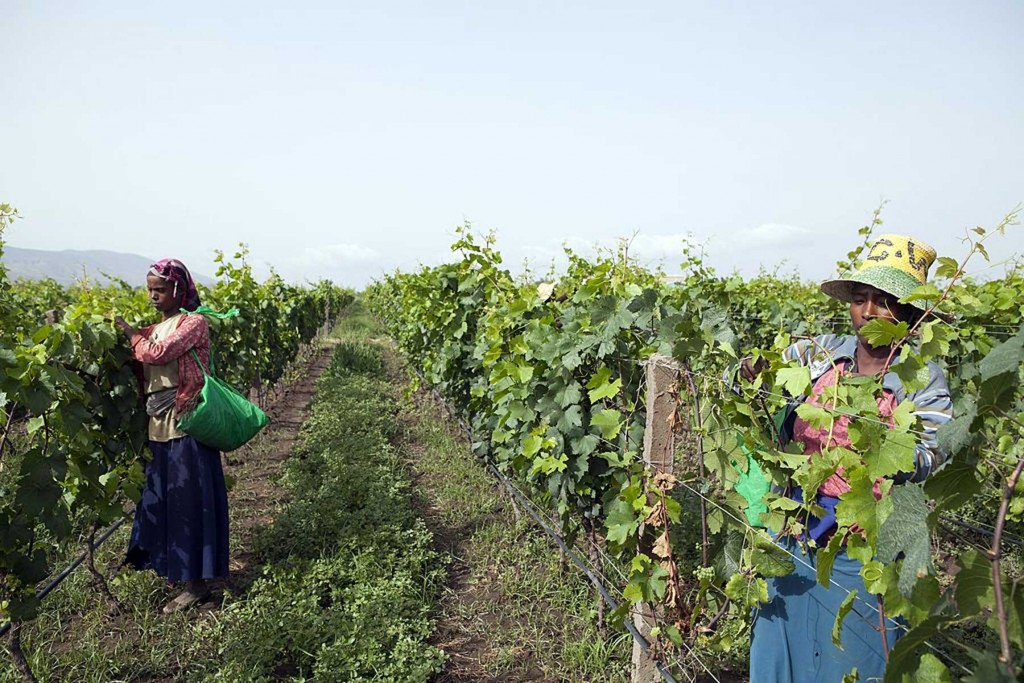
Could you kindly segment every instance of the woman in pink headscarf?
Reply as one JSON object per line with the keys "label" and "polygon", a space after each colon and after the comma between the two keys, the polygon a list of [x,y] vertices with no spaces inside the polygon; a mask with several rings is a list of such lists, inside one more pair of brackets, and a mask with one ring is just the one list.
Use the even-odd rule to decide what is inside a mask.
{"label": "woman in pink headscarf", "polygon": [[152,306],[162,315],[158,323],[136,330],[120,317],[114,322],[130,341],[133,358],[141,364],[143,393],[149,418],[148,441],[153,458],[146,467],[146,485],[136,510],[126,562],[140,569],[151,569],[171,582],[186,584],[185,590],[163,608],[167,614],[199,602],[209,596],[208,580],[228,575],[228,518],[226,489],[219,452],[177,429],[178,416],[193,406],[204,384],[204,374],[200,363],[209,368],[210,346],[208,325],[204,315],[190,315],[181,311],[193,311],[201,305],[197,288],[187,268],[179,261],[167,258],[152,265],[147,277],[147,289]]}

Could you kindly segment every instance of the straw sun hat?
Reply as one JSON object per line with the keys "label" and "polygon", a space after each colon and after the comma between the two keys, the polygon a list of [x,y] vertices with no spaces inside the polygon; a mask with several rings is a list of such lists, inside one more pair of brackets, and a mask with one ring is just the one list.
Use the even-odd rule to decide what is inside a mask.
{"label": "straw sun hat", "polygon": [[[880,236],[870,250],[859,269],[836,279],[826,281],[821,284],[821,289],[825,294],[844,302],[852,301],[853,291],[857,284],[870,285],[899,299],[906,297],[916,288],[926,283],[928,270],[937,257],[933,247],[914,238],[900,235],[887,234]],[[923,311],[927,309],[927,301],[913,301],[908,304]]]}

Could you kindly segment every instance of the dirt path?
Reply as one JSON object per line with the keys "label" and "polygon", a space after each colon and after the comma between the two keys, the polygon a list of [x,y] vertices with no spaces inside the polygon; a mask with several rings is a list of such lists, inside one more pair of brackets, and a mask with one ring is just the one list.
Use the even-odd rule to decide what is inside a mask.
{"label": "dirt path", "polygon": [[[629,651],[604,640],[594,627],[592,591],[582,578],[561,568],[557,555],[542,533],[517,520],[502,490],[470,452],[464,434],[429,393],[420,390],[399,403],[396,421],[400,428],[397,443],[412,473],[414,502],[434,536],[436,548],[449,558],[449,578],[439,601],[433,644],[447,653],[447,663],[431,683],[477,683],[482,681],[552,683],[559,681],[618,683],[628,679],[623,675]],[[390,381],[401,387],[407,380],[399,359],[390,353],[386,355]]]}
{"label": "dirt path", "polygon": [[230,576],[214,595],[228,587],[235,593],[243,592],[259,572],[252,552],[253,540],[257,529],[272,522],[276,512],[285,501],[285,491],[278,482],[284,462],[289,458],[298,440],[299,432],[308,415],[318,378],[330,363],[332,346],[318,349],[299,379],[278,389],[266,409],[270,423],[258,439],[228,456],[225,474],[235,481],[229,492],[232,545],[230,564]]}

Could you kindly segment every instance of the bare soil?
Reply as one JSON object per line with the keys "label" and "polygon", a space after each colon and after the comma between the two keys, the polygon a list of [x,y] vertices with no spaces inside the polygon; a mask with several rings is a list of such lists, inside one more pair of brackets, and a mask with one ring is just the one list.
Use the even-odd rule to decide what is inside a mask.
{"label": "bare soil", "polygon": [[[485,663],[496,656],[493,641],[479,635],[514,630],[515,624],[493,607],[505,599],[496,586],[496,568],[488,568],[482,580],[473,578],[474,568],[467,560],[476,530],[487,524],[498,522],[513,525],[515,520],[500,501],[490,510],[480,510],[454,524],[445,518],[439,506],[443,504],[436,492],[444,483],[444,475],[417,467],[418,462],[431,456],[429,449],[409,435],[414,423],[424,415],[446,424],[453,434],[460,434],[460,428],[428,391],[418,390],[413,396],[416,415],[401,409],[395,416],[400,436],[398,446],[407,457],[413,482],[413,502],[434,537],[434,547],[449,558],[449,573],[446,587],[439,601],[435,634],[431,642],[446,653],[448,658],[443,671],[432,679],[432,683],[464,683],[497,682],[501,683],[554,682],[531,663],[528,646],[522,649],[523,668],[510,673],[497,676],[487,670]],[[398,387],[406,383],[406,375],[399,358],[386,351],[386,371],[390,380]],[[494,496],[497,502],[502,498],[499,486],[495,484]]]}

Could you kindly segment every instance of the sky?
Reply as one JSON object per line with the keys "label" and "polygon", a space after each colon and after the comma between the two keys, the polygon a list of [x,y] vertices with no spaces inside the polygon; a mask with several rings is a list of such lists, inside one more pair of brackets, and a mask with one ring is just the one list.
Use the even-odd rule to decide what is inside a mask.
{"label": "sky", "polygon": [[[1024,200],[1024,4],[1011,0],[820,3],[796,2],[391,2],[103,2],[0,0],[0,201],[17,205],[23,217],[6,237],[12,246],[42,249],[104,249],[185,260],[195,271],[213,274],[214,249],[232,252],[244,241],[259,272],[272,268],[291,281],[327,279],[358,288],[390,271],[450,260],[455,227],[468,221],[481,233],[493,229],[508,266],[545,272],[567,245],[582,252],[631,236],[636,257],[676,273],[685,238],[704,245],[708,260],[722,272],[756,273],[760,267],[822,279],[857,241],[856,232],[884,200],[884,231],[915,235],[951,257],[963,256],[965,229],[995,224]],[[996,263],[1024,252],[1024,225],[987,243]]]}

